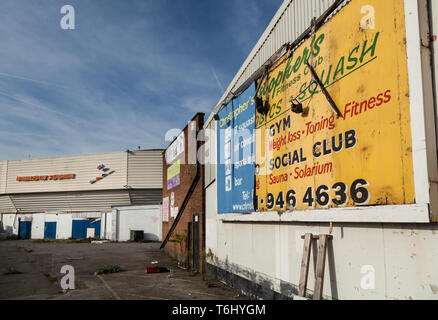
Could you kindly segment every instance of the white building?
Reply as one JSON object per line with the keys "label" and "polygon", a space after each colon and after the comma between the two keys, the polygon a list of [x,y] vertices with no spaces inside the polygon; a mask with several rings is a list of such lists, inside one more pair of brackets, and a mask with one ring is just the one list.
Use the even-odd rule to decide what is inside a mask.
{"label": "white building", "polygon": [[0,228],[5,232],[26,238],[39,239],[45,238],[58,239],[96,237],[122,241],[130,240],[132,231],[144,231],[144,239],[161,240],[162,158],[162,150],[140,150],[134,151],[54,157],[35,159],[11,160],[0,162]]}
{"label": "white building", "polygon": [[[323,0],[285,0],[211,114],[203,128],[211,130],[206,146],[205,186],[206,196],[206,246],[208,262],[220,279],[248,294],[267,299],[294,298],[299,294],[304,241],[301,237],[309,232],[315,235],[330,234],[333,238],[328,245],[323,283],[323,299],[438,299],[438,266],[437,149],[436,119],[437,49],[436,41],[437,27],[431,23],[438,21],[438,7],[436,1],[401,0],[397,1],[355,0],[347,1]],[[393,59],[388,58],[389,63],[403,60],[407,70],[397,75],[402,79],[408,75],[409,93],[405,92],[401,99],[408,99],[408,110],[401,117],[410,116],[410,131],[408,141],[413,146],[407,151],[413,153],[412,176],[415,197],[408,203],[391,204],[382,202],[371,206],[354,206],[313,210],[307,210],[218,214],[218,168],[215,164],[217,159],[217,147],[218,114],[228,102],[265,74],[265,70],[290,49],[301,50],[299,46],[311,37],[312,25],[317,25],[315,31],[319,36],[323,31],[331,44],[316,70],[320,75],[325,60],[336,59],[336,50],[346,44],[350,45],[350,60],[365,39],[370,44],[377,31],[388,44],[394,38],[404,36],[396,45],[406,47],[402,50],[392,50],[380,41],[377,50],[380,60],[392,53]],[[362,68],[363,75],[352,83],[347,81],[327,89],[339,104],[349,94],[354,98],[362,96],[372,84],[384,81],[386,67],[382,64],[379,72],[367,74]],[[408,169],[392,173],[397,163],[386,163],[382,155],[382,166],[386,169],[378,174],[379,166],[364,170],[364,174],[377,175],[376,180],[384,181],[391,174],[407,175]],[[306,297],[312,297],[317,279],[317,246],[312,246]],[[354,160],[362,161],[361,154],[347,153],[353,156],[346,158],[343,167],[348,168]],[[318,106],[311,105],[312,110],[328,112],[329,105],[322,99]],[[340,19],[344,22],[342,27],[331,27],[331,23],[339,23]],[[395,23],[406,26],[391,31]],[[293,127],[295,118],[299,122],[299,116],[291,114]],[[367,150],[362,148],[363,159],[367,157]],[[335,9],[320,19],[333,5]],[[344,93],[345,85],[353,90]],[[381,142],[377,139],[372,147]],[[377,195],[373,194],[371,200],[375,200]],[[399,104],[394,104],[395,113]],[[365,162],[361,168],[368,168]],[[291,105],[286,100],[282,104]]]}

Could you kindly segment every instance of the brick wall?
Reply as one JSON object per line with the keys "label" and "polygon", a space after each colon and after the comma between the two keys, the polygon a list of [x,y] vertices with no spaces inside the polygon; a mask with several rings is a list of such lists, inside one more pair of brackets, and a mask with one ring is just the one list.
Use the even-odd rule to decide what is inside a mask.
{"label": "brick wall", "polygon": [[[205,235],[204,231],[205,219],[205,198],[203,184],[204,186],[204,170],[203,165],[199,164],[199,179],[195,189],[183,212],[181,214],[181,207],[190,187],[196,176],[197,168],[197,164],[193,163],[189,163],[189,159],[196,160],[197,148],[195,147],[189,148],[189,143],[196,147],[196,142],[193,133],[203,128],[204,114],[198,113],[191,121],[195,122],[193,129],[190,123],[184,128],[185,147],[183,154],[177,157],[173,163],[179,159],[181,161],[180,172],[180,184],[170,190],[167,189],[167,169],[171,166],[166,163],[165,155],[163,153],[163,198],[169,197],[169,222],[163,222],[163,239],[165,239],[176,219],[171,217],[170,206],[171,193],[174,192],[174,205],[180,209],[178,220],[164,248],[166,253],[180,261],[182,265],[191,268],[193,265],[193,235],[195,230],[193,229],[193,213],[199,213],[199,221],[198,225],[199,239],[198,250],[199,248],[199,263],[201,264],[203,252],[205,247]],[[202,141],[197,143],[198,148],[202,145]],[[189,229],[189,222],[192,226]]]}

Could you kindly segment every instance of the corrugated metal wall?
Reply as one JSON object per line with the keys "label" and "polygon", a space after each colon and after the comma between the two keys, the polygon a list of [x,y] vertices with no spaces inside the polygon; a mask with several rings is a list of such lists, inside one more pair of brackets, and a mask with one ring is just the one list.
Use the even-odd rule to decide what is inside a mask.
{"label": "corrugated metal wall", "polygon": [[12,213],[16,212],[15,206],[14,205],[10,197],[5,195],[4,196],[0,196],[0,213]]}
{"label": "corrugated metal wall", "polygon": [[206,125],[211,121],[213,113],[217,112],[223,101],[230,93],[235,91],[242,85],[256,72],[286,43],[295,41],[305,30],[311,26],[311,19],[320,17],[337,0],[285,0],[251,52],[245,61],[216,106],[215,110],[206,121]]}
{"label": "corrugated metal wall", "polygon": [[160,205],[162,197],[162,189],[142,189],[140,190],[112,190],[100,191],[45,193],[23,194],[17,194],[9,196],[0,196],[0,213],[13,213],[17,211],[23,213],[48,212],[58,213],[69,212],[110,212],[114,206],[147,205]]}
{"label": "corrugated metal wall", "polygon": [[162,200],[162,189],[136,189],[132,190],[129,190],[129,193],[132,205],[152,205],[161,204]]}
{"label": "corrugated metal wall", "polygon": [[4,162],[0,162],[0,194],[5,193],[6,191],[7,170],[8,161],[2,161]]}
{"label": "corrugated metal wall", "polygon": [[[108,153],[85,155],[81,155],[35,159],[11,160],[7,162],[6,187],[4,193],[25,193],[46,192],[98,190],[121,189],[126,185],[127,165],[127,159],[126,152],[117,152],[115,153]],[[57,174],[76,174],[74,179],[50,181],[17,181],[17,177],[51,175]],[[91,184],[90,181],[102,175],[102,171],[96,169],[101,163],[115,172],[97,183]]]}
{"label": "corrugated metal wall", "polygon": [[22,213],[43,212],[49,212],[60,213],[64,212],[99,211],[111,211],[111,206],[116,206],[131,205],[128,191],[124,190],[108,190],[106,191],[90,191],[82,193],[80,192],[45,193],[25,194],[19,194],[11,196],[18,211]]}
{"label": "corrugated metal wall", "polygon": [[130,151],[128,154],[128,160],[127,185],[132,188],[137,189],[161,189],[163,181],[162,174],[163,169],[162,156],[163,150],[141,150],[139,151]]}
{"label": "corrugated metal wall", "polygon": [[[18,211],[23,213],[46,212],[83,212],[98,211],[102,212],[111,211],[112,206],[119,206],[160,204],[162,196],[162,150],[138,150],[140,151],[121,152],[32,159],[15,160],[0,162],[0,213],[9,213]],[[48,181],[17,181],[16,177],[49,175],[54,174],[75,174],[75,179]],[[102,163],[114,173],[93,184],[89,182],[104,173],[97,168]]]}
{"label": "corrugated metal wall", "polygon": [[[15,160],[0,162],[0,194],[47,192],[99,190],[123,189],[127,185],[132,188],[149,189],[162,189],[162,150],[142,150],[137,151],[68,156],[34,159]],[[17,177],[51,175],[56,174],[76,174],[74,179],[51,181],[17,181]],[[91,185],[90,181],[102,175],[102,171],[96,168],[102,163],[114,173]]]}

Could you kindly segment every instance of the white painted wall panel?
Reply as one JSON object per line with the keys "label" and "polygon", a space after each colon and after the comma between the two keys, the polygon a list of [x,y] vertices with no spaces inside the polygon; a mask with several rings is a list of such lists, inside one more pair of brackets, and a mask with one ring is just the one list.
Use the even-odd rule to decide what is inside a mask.
{"label": "white painted wall panel", "polygon": [[216,220],[217,212],[217,183],[213,182],[205,191],[205,195],[207,200],[205,205],[206,205],[206,221],[206,235],[205,233],[206,241],[206,251],[212,250],[212,252],[216,252],[218,245],[218,232],[217,227],[218,221]]}
{"label": "white painted wall panel", "polygon": [[[334,238],[328,248],[325,273],[324,292],[325,298],[346,299],[438,299],[438,275],[435,270],[438,260],[438,249],[435,244],[438,240],[438,226],[431,229],[423,227],[419,229],[412,226],[400,225],[385,226],[381,224],[369,225],[365,228],[361,225],[343,224],[334,227],[333,234]],[[224,224],[218,223],[217,250],[212,249],[217,265],[243,277],[264,285],[268,285],[280,293],[283,281],[298,287],[302,253],[302,240],[298,237],[308,232],[316,234],[328,233],[328,225],[314,225],[310,226],[300,225],[266,225],[262,224],[252,225],[252,231],[248,235],[251,225],[228,223]],[[313,292],[316,263],[316,249],[311,254],[309,273],[308,289]],[[375,284],[374,288],[362,288],[363,279],[368,274],[369,266],[374,270]],[[240,233],[253,240],[253,248],[249,254],[245,239],[239,236]],[[277,227],[279,231],[279,236],[275,236]],[[227,248],[233,248],[231,255]]]}
{"label": "white painted wall panel", "polygon": [[[251,236],[252,246],[254,249],[252,255],[252,269],[264,274],[275,274],[275,266],[276,268],[275,259],[276,248],[275,235],[275,225],[263,225],[253,224],[252,226],[253,234],[257,234],[259,236],[255,237]],[[234,234],[238,234],[243,227],[242,226],[233,225],[233,229],[237,229]],[[236,254],[240,254],[237,251]]]}
{"label": "white painted wall panel", "polygon": [[10,235],[14,234],[18,234],[18,218],[16,214],[3,214],[2,217],[3,229],[6,233]]}
{"label": "white painted wall panel", "polygon": [[[350,223],[335,223],[327,254],[324,288],[324,298],[346,299],[438,299],[438,275],[436,268],[438,261],[438,224],[418,224]],[[268,217],[258,221],[234,221],[230,218],[223,222],[224,215],[217,215],[217,197],[216,183],[212,182],[206,189],[206,245],[214,254],[213,263],[222,268],[259,284],[273,288],[278,292],[291,296],[291,287],[298,288],[303,245],[302,235],[309,232],[315,234],[329,234],[329,224],[314,222],[303,223],[291,220],[286,223]],[[223,96],[224,99],[228,92],[242,83],[279,48],[285,40],[290,41],[298,36],[308,27],[313,16],[318,16],[334,1],[290,1],[286,0],[281,7]],[[313,292],[316,263],[316,249],[311,253],[308,289]],[[364,286],[364,279],[372,274],[375,280],[374,285]],[[434,8],[434,23],[438,15],[438,5],[432,1]],[[407,208],[413,212],[424,208],[415,206]],[[416,7],[416,1],[409,1],[409,8]],[[407,20],[416,18],[411,13]],[[252,247],[248,245],[248,237],[251,241]],[[369,214],[376,214],[372,208]],[[421,44],[417,40],[416,47]],[[281,20],[276,24],[282,14]]]}
{"label": "white painted wall panel", "polygon": [[239,239],[239,241],[232,241],[232,253],[233,261],[237,264],[244,265],[249,263],[253,265],[252,252],[253,254],[253,240],[251,236],[252,234],[253,225],[243,225],[238,228],[232,228],[232,239]]}
{"label": "white painted wall panel", "polygon": [[101,222],[101,232],[100,237],[103,239],[110,239],[111,221],[111,212],[106,212],[108,213],[102,213]]}
{"label": "white painted wall panel", "polygon": [[45,214],[43,213],[34,213],[36,214],[32,214],[31,237],[33,239],[44,239],[44,232],[45,218]]}
{"label": "white painted wall panel", "polygon": [[68,239],[72,237],[72,215],[67,213],[62,213],[64,214],[46,214],[45,217],[45,222],[56,222],[56,239]]}
{"label": "white painted wall panel", "polygon": [[117,236],[118,218],[118,211],[117,209],[113,209],[111,212],[111,229],[109,229],[111,233],[110,234],[110,239],[113,241],[117,241]]}
{"label": "white painted wall panel", "polygon": [[144,230],[145,240],[162,241],[162,208],[160,204],[159,206],[144,206],[122,207],[116,208],[118,212],[118,226],[117,224],[118,232],[118,241],[126,241],[130,240],[130,234],[131,230]]}
{"label": "white painted wall panel", "polygon": [[[388,298],[393,299],[420,299],[424,297],[432,299],[438,299],[438,276],[436,270],[436,266],[438,262],[438,249],[435,247],[438,239],[438,228],[434,226],[433,228],[417,228],[412,226],[399,228],[399,226],[394,225],[384,226],[383,234],[385,242],[384,248],[385,254]],[[409,287],[409,290],[404,289]]]}

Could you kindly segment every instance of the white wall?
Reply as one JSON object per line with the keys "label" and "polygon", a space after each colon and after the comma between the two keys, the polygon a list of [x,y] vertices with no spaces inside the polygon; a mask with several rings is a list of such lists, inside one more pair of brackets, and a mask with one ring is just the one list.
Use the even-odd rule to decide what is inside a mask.
{"label": "white wall", "polygon": [[31,239],[44,239],[44,230],[45,214],[41,213],[36,213],[34,214],[3,214],[2,216],[3,230],[9,234],[18,235],[18,219],[21,219],[21,221],[32,221],[31,228]]}
{"label": "white wall", "polygon": [[[56,222],[56,239],[67,239],[72,237],[72,223],[73,219],[91,218],[89,217],[97,218],[101,217],[101,237],[113,240],[124,241],[130,240],[130,230],[143,230],[145,234],[145,240],[149,240],[162,241],[162,209],[161,205],[147,205],[145,206],[136,206],[115,208],[112,212],[108,212],[106,217],[104,213],[97,212],[83,213],[61,213],[57,214],[53,213],[21,214],[2,214],[2,218],[3,230],[11,234],[18,235],[18,221],[19,217],[23,221],[32,221],[31,239],[44,239],[44,232],[45,222]],[[106,236],[105,233],[105,222],[106,224]]]}
{"label": "white wall", "polygon": [[45,217],[45,222],[56,222],[56,239],[67,239],[72,237],[72,214],[67,214],[69,213],[63,214],[46,214]]}
{"label": "white wall", "polygon": [[[44,239],[44,234],[45,222],[56,222],[56,239],[68,239],[72,237],[72,221],[76,219],[93,218],[101,218],[101,234],[96,236],[105,237],[105,213],[95,212],[72,213],[74,214],[61,213],[57,214],[53,213],[17,214],[4,214],[0,215],[0,220],[2,223],[4,232],[17,235],[18,233],[18,221],[19,217],[23,221],[32,221],[31,230],[31,239]],[[107,215],[107,238],[111,240],[112,218],[112,214],[110,211]]]}
{"label": "white wall", "polygon": [[43,213],[38,213],[36,214],[32,214],[31,239],[44,239],[45,216],[45,214]]}
{"label": "white wall", "polygon": [[147,206],[141,206],[123,207],[115,208],[112,219],[113,237],[120,241],[126,241],[130,240],[130,230],[143,230],[145,234],[145,240],[162,241],[162,209],[161,205],[149,205]]}
{"label": "white wall", "polygon": [[108,213],[102,213],[101,220],[101,232],[99,236],[103,239],[108,239],[108,229],[107,229],[105,233],[105,227],[108,228],[108,220],[107,219]]}
{"label": "white wall", "polygon": [[[324,298],[347,299],[438,299],[438,273],[436,269],[438,262],[438,224],[335,223],[327,254],[325,271]],[[292,296],[290,286],[298,287],[301,265],[303,242],[301,235],[312,233],[317,235],[329,233],[329,223],[304,223],[292,222],[285,224],[243,222],[237,223],[222,221],[225,216],[217,214],[216,181],[206,191],[207,200],[206,239],[207,253],[210,249],[214,255],[213,264],[223,269],[260,284],[269,286],[274,291]],[[310,262],[308,289],[313,292],[316,262],[316,250],[312,250]],[[361,286],[361,282],[371,278],[370,268],[374,268],[375,288],[371,289]]]}
{"label": "white wall", "polygon": [[14,234],[17,235],[18,233],[18,218],[19,216],[15,214],[4,214],[2,215],[3,231],[9,234],[10,235]]}

